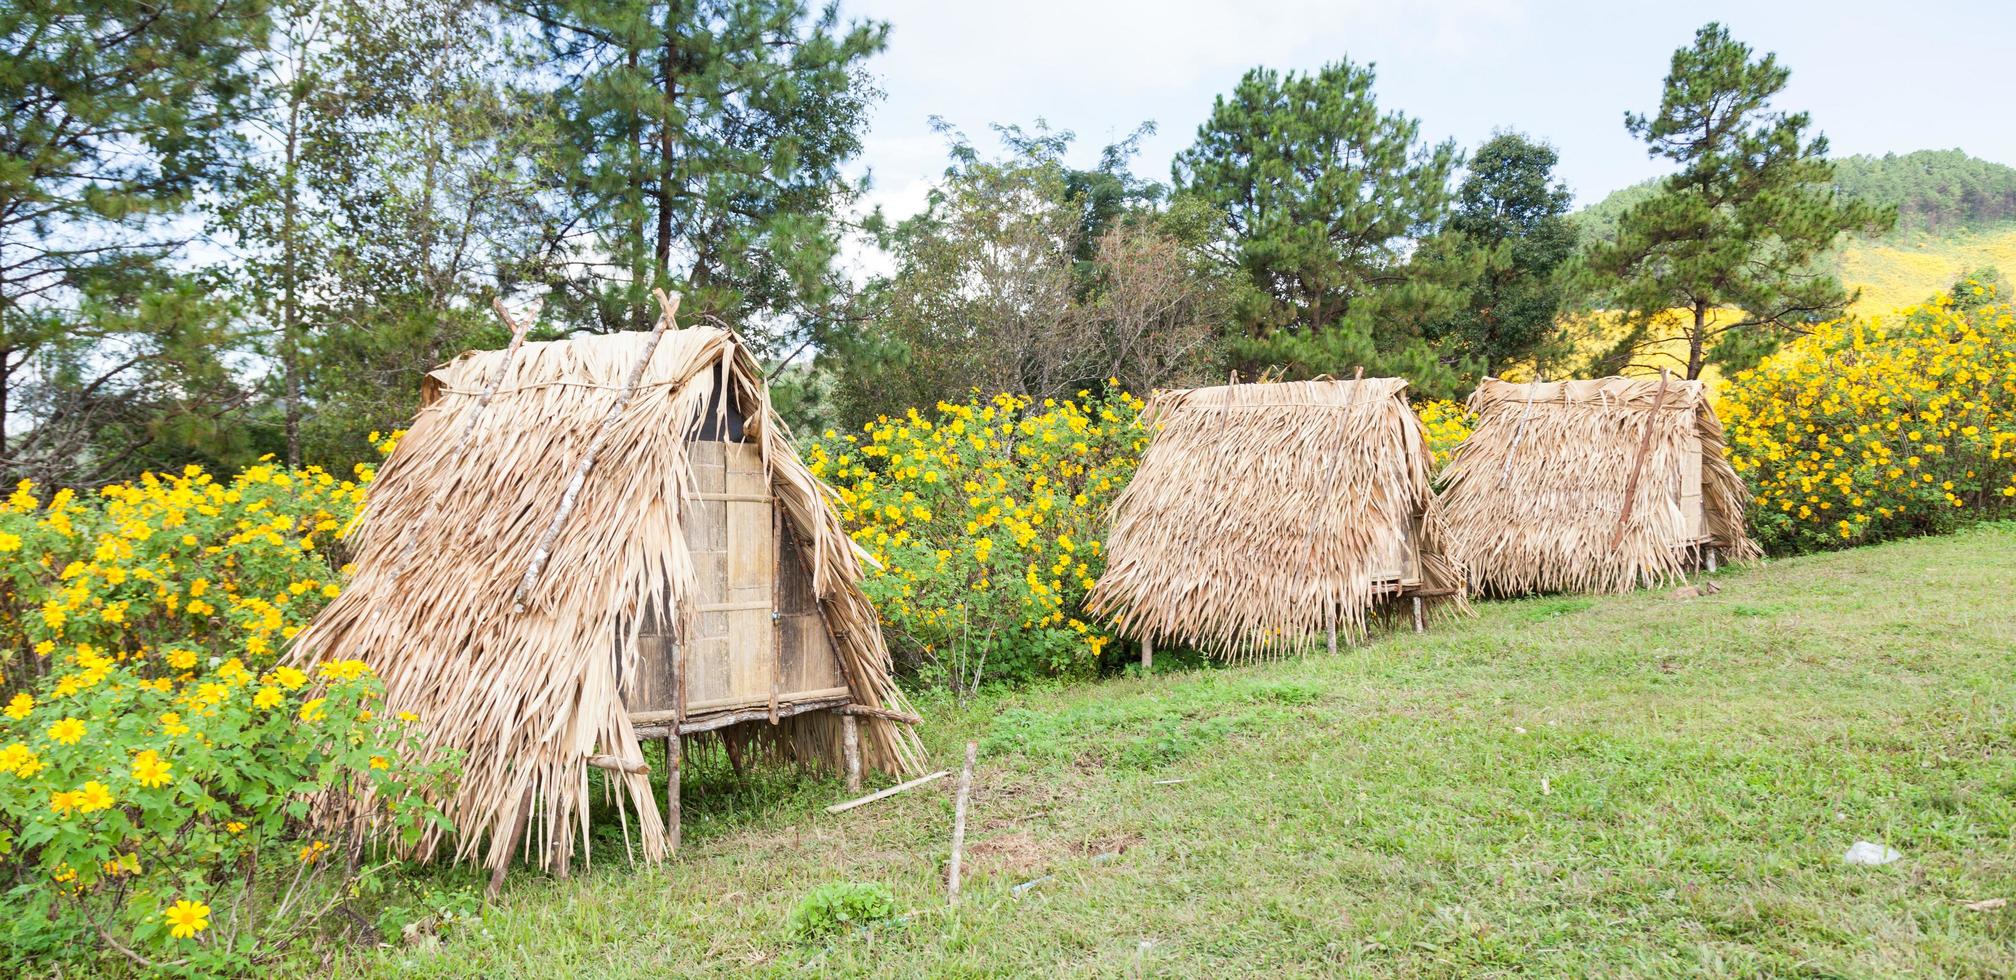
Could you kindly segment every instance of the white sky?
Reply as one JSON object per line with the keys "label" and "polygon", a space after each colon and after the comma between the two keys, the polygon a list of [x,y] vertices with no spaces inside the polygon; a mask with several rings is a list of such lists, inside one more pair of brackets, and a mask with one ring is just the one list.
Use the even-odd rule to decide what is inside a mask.
{"label": "white sky", "polygon": [[1777,52],[1794,73],[1781,107],[1809,110],[1838,155],[1958,147],[1980,157],[2016,166],[2016,127],[2006,124],[2016,89],[2016,2],[1911,2],[1686,2],[1490,0],[1283,0],[1245,4],[1207,0],[1030,0],[982,3],[921,0],[841,0],[845,15],[886,20],[893,25],[888,51],[869,65],[884,90],[860,163],[874,174],[873,201],[899,217],[921,207],[925,186],[945,168],[944,140],[928,129],[929,116],[940,115],[991,150],[990,122],[1030,124],[1039,117],[1079,135],[1078,162],[1092,164],[1099,148],[1149,119],[1160,127],[1136,161],[1136,172],[1165,181],[1172,156],[1192,141],[1216,94],[1228,92],[1250,66],[1309,71],[1339,57],[1376,64],[1378,103],[1419,119],[1426,139],[1454,138],[1466,151],[1503,126],[1554,142],[1562,155],[1559,172],[1582,203],[1663,171],[1622,128],[1625,110],[1654,111],[1670,56],[1703,22],[1720,20],[1754,49]]}

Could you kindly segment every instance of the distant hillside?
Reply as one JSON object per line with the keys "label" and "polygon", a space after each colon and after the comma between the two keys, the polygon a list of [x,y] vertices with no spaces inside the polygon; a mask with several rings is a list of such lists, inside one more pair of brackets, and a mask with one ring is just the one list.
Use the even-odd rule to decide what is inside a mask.
{"label": "distant hillside", "polygon": [[[1898,205],[1900,222],[1891,234],[1874,239],[1850,237],[1835,254],[1834,269],[1845,285],[1863,290],[1855,312],[1877,313],[1924,300],[1966,273],[1992,265],[2007,275],[2016,274],[2016,168],[1978,159],[1956,149],[1837,159],[1837,184],[1844,195]],[[1572,215],[1586,241],[1613,235],[1620,215],[1658,190],[1658,180],[1627,186]]]}
{"label": "distant hillside", "polygon": [[[1899,206],[1898,234],[1940,234],[1988,227],[2016,220],[2016,168],[1971,157],[1958,149],[1920,151],[1901,155],[1853,156],[1836,159],[1838,188],[1847,196]],[[1621,214],[1656,191],[1659,179],[1628,186],[1577,212],[1572,218],[1587,238],[1600,238],[1612,235]]]}

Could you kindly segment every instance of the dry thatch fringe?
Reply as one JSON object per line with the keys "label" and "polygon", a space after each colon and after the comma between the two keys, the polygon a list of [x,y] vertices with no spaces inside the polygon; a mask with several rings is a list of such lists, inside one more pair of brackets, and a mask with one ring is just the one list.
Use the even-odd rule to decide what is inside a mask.
{"label": "dry thatch fringe", "polygon": [[[1475,591],[1503,595],[1553,591],[1619,592],[1683,577],[1694,547],[1712,544],[1731,562],[1762,556],[1742,521],[1749,493],[1725,457],[1724,435],[1700,381],[1672,381],[1654,419],[1659,381],[1616,377],[1593,380],[1532,384],[1485,379],[1468,403],[1480,419],[1443,474],[1443,501],[1456,556],[1468,568]],[[1691,433],[1700,441],[1705,542],[1689,540],[1678,494]],[[1629,518],[1618,535],[1626,488],[1649,426],[1654,426]]]}
{"label": "dry thatch fringe", "polygon": [[1367,612],[1391,593],[1374,580],[1378,568],[1398,565],[1409,548],[1418,548],[1423,590],[1462,610],[1462,576],[1443,553],[1446,530],[1430,485],[1430,453],[1420,421],[1404,400],[1406,382],[1400,378],[1223,386],[1157,393],[1142,416],[1153,434],[1135,475],[1112,507],[1107,569],[1087,598],[1091,611],[1112,617],[1129,636],[1189,643],[1232,660],[1278,657],[1334,629],[1351,640],[1364,636]]}
{"label": "dry thatch fringe", "polygon": [[[464,752],[462,782],[443,807],[455,826],[454,857],[474,861],[489,840],[485,864],[493,869],[509,863],[509,832],[529,791],[538,804],[525,846],[545,865],[588,841],[588,757],[601,752],[632,759],[641,753],[620,697],[624,678],[635,676],[638,632],[656,602],[668,603],[682,624],[690,624],[695,568],[679,529],[694,503],[687,440],[700,430],[722,379],[748,413],[746,436],[762,441],[776,495],[801,541],[858,703],[911,711],[894,682],[875,612],[857,585],[861,573],[855,551],[825,496],[829,491],[799,462],[782,423],[768,408],[759,367],[730,331],[693,327],[668,333],[654,352],[631,405],[619,419],[524,612],[512,613],[513,594],[571,473],[649,339],[634,333],[526,345],[506,364],[503,352],[468,353],[426,377],[423,408],[373,486],[368,516],[351,540],[358,570],[343,593],[298,637],[288,655],[296,664],[354,657],[371,663],[387,686],[386,711],[416,711],[430,749]],[[859,721],[864,763],[895,774],[921,769],[922,745],[906,726],[868,717]],[[841,755],[839,725],[816,712],[785,719],[778,740],[797,759],[837,768]],[[619,812],[633,809],[645,859],[662,858],[667,838],[646,774],[613,774]],[[459,453],[455,435],[500,367],[504,380],[474,429],[474,447]],[[444,835],[432,830],[404,853],[423,860],[434,857]],[[411,560],[398,560],[408,539],[417,541]]]}

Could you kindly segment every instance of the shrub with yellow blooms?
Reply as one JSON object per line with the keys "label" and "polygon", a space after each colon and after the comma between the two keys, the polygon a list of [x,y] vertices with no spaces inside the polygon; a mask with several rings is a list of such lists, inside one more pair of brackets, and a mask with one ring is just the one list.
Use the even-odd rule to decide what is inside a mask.
{"label": "shrub with yellow blooms", "polygon": [[1450,400],[1434,400],[1420,404],[1416,410],[1421,421],[1433,456],[1432,466],[1438,472],[1452,460],[1456,448],[1469,436],[1476,422],[1476,417],[1462,402]]}
{"label": "shrub with yellow blooms", "polygon": [[1997,301],[1992,283],[1962,281],[1957,293],[1867,321],[1853,318],[1824,324],[1753,370],[1741,372],[1727,384],[1718,407],[1729,437],[1731,461],[1753,490],[1752,533],[1775,551],[1814,550],[1950,530],[1968,521],[2005,515],[2016,509],[2016,307]]}
{"label": "shrub with yellow blooms", "polygon": [[[0,856],[10,880],[39,884],[5,898],[10,956],[67,955],[102,944],[135,961],[198,973],[235,972],[316,932],[327,917],[360,891],[370,871],[348,860],[303,867],[284,859],[294,838],[307,836],[313,849],[361,855],[369,833],[412,836],[443,819],[422,790],[440,789],[453,774],[449,762],[388,764],[419,757],[418,729],[406,720],[373,711],[383,687],[362,662],[325,663],[312,674],[284,666],[257,673],[235,657],[208,668],[196,679],[178,684],[143,661],[116,662],[98,653],[85,653],[77,669],[97,674],[68,693],[16,694],[0,723]],[[340,819],[309,807],[323,793],[372,802]]]}
{"label": "shrub with yellow blooms", "polygon": [[874,560],[863,587],[882,614],[886,635],[900,660],[927,682],[965,690],[986,681],[1093,674],[1113,637],[1080,610],[1083,598],[1104,567],[1102,543],[1106,510],[1138,462],[1147,435],[1139,422],[1142,400],[1122,392],[1102,397],[1081,391],[1077,398],[1032,400],[1009,395],[937,405],[932,412],[873,420],[856,433],[827,432],[806,448],[807,464],[837,492],[836,506],[853,539]]}
{"label": "shrub with yellow blooms", "polygon": [[81,493],[18,484],[0,507],[0,865],[11,880],[43,883],[5,898],[11,955],[120,946],[124,957],[200,972],[223,971],[318,928],[321,906],[270,919],[252,910],[314,886],[341,895],[354,884],[355,866],[301,876],[263,856],[298,834],[354,847],[357,827],[308,824],[308,799],[316,794],[370,789],[378,805],[359,815],[416,832],[419,821],[439,819],[412,789],[450,776],[445,764],[417,765],[409,722],[375,715],[370,704],[383,689],[362,663],[328,664],[318,676],[276,663],[280,648],[338,591],[343,569],[331,554],[361,502],[373,468],[361,464],[349,480],[313,468],[291,473],[264,462],[225,480],[194,467]]}

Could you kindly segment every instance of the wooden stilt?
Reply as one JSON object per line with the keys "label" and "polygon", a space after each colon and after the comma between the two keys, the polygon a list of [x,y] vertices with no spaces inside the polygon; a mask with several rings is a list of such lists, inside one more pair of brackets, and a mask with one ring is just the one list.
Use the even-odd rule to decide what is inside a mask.
{"label": "wooden stilt", "polygon": [[724,749],[730,763],[732,772],[737,779],[741,779],[744,775],[740,742],[724,732],[722,738]]}
{"label": "wooden stilt", "polygon": [[683,740],[677,735],[667,738],[667,800],[668,812],[666,824],[669,852],[676,853],[681,843],[682,789]]}
{"label": "wooden stilt", "polygon": [[1412,597],[1412,606],[1414,630],[1417,633],[1425,632],[1425,616],[1424,601],[1420,596]]}
{"label": "wooden stilt", "polygon": [[859,793],[862,788],[862,764],[859,741],[858,720],[852,715],[841,715],[845,768],[846,790],[851,793]]}
{"label": "wooden stilt", "polygon": [[1706,569],[1709,573],[1713,573],[1717,571],[1719,554],[1717,548],[1711,545],[1706,549]]}
{"label": "wooden stilt", "polygon": [[1140,642],[1140,665],[1144,674],[1152,670],[1153,652],[1152,642],[1148,637],[1143,637]]}
{"label": "wooden stilt", "polygon": [[486,900],[494,900],[500,892],[513,855],[519,849],[519,844],[527,830],[535,796],[529,788],[525,794],[515,824],[492,848],[502,846],[503,855],[493,869],[486,893]]}

